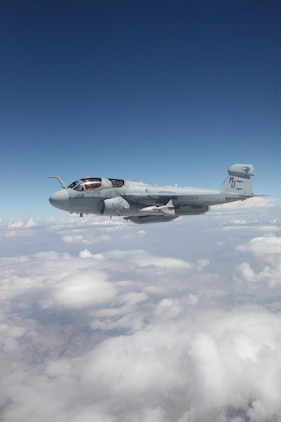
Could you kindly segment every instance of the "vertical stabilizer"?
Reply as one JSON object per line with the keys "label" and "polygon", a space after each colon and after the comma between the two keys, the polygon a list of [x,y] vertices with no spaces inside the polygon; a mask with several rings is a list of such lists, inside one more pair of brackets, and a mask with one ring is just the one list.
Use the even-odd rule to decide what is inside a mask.
{"label": "vertical stabilizer", "polygon": [[223,192],[241,195],[249,196],[253,196],[253,192],[250,177],[254,175],[254,168],[252,164],[235,164],[230,166],[228,170],[228,176],[220,187],[220,191]]}

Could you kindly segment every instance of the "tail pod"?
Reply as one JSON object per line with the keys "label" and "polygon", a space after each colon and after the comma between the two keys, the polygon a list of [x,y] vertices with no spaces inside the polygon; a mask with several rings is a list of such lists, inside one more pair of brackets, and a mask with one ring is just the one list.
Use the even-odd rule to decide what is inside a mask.
{"label": "tail pod", "polygon": [[253,192],[250,177],[255,175],[254,172],[254,168],[252,164],[235,164],[230,166],[228,170],[228,176],[220,187],[220,191],[223,192],[235,194],[245,196],[253,196]]}

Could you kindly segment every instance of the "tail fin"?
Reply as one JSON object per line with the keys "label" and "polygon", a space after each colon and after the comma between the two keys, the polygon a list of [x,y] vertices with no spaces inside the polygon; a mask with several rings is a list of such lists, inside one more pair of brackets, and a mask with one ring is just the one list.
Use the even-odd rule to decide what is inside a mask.
{"label": "tail fin", "polygon": [[244,196],[253,196],[252,186],[251,183],[250,176],[254,176],[254,168],[252,164],[235,164],[230,166],[228,170],[228,176],[220,187],[220,191],[223,192],[241,195]]}

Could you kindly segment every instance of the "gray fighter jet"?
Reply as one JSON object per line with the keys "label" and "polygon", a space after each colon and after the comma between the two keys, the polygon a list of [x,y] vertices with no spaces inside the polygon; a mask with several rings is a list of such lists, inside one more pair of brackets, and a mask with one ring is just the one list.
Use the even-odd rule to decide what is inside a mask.
{"label": "gray fighter jet", "polygon": [[71,213],[86,214],[95,214],[103,216],[121,216],[130,221],[141,224],[146,223],[167,222],[184,215],[199,215],[207,212],[210,206],[247,199],[254,196],[252,189],[250,177],[254,175],[254,168],[252,164],[234,164],[228,168],[228,176],[218,190],[214,190],[201,188],[160,186],[120,179],[93,177],[83,178],[75,181],[67,187],[59,176],[46,176],[50,178],[56,178],[59,182],[63,189],[51,195],[49,201],[55,207]]}

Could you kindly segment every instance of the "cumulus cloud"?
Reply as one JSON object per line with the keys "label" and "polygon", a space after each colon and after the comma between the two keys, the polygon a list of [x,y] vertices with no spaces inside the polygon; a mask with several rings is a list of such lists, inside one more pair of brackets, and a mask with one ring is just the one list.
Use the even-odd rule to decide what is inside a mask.
{"label": "cumulus cloud", "polygon": [[252,281],[256,280],[256,275],[250,264],[246,262],[242,263],[237,266],[238,271],[240,272],[242,277],[247,281]]}
{"label": "cumulus cloud", "polygon": [[132,262],[138,266],[139,267],[146,267],[150,266],[157,267],[164,269],[190,268],[190,263],[189,263],[185,261],[174,258],[154,256],[149,254],[149,255],[144,251],[137,251],[139,252],[132,257]]}
{"label": "cumulus cloud", "polygon": [[72,308],[79,308],[81,309],[91,305],[99,304],[103,304],[113,299],[115,295],[115,290],[114,286],[106,281],[106,277],[104,273],[91,270],[92,271],[85,271],[81,274],[75,274],[69,275],[60,280],[52,297],[52,305],[58,305]]}
{"label": "cumulus cloud", "polygon": [[220,206],[217,208],[228,209],[233,209],[240,208],[238,209],[249,208],[255,208],[257,207],[261,208],[274,207],[276,203],[276,200],[271,198],[260,197],[256,196],[256,197],[251,198],[244,201],[231,202]]}
{"label": "cumulus cloud", "polygon": [[240,420],[258,421],[263,420],[278,420],[281,410],[279,396],[280,386],[280,338],[276,334],[280,328],[280,318],[261,309],[241,310],[228,314],[215,311],[191,316],[187,311],[175,320],[175,315],[167,322],[156,321],[145,328],[130,335],[114,336],[103,341],[93,350],[76,358],[70,359],[62,358],[46,363],[41,371],[31,368],[29,375],[22,369],[5,376],[6,391],[4,397],[16,397],[16,406],[7,406],[4,415],[6,421],[20,421],[24,415],[32,415],[33,420],[46,421],[51,419],[76,421],[93,419],[119,421],[146,421],[148,417],[161,421]]}
{"label": "cumulus cloud", "polygon": [[86,250],[83,250],[79,252],[79,256],[82,258],[92,258],[96,260],[100,260],[99,261],[104,259],[104,258],[103,254],[98,253],[96,254],[92,254],[88,249],[84,249]]}
{"label": "cumulus cloud", "polygon": [[8,224],[8,228],[20,228],[24,226],[24,222],[21,221],[21,220],[17,220]]}
{"label": "cumulus cloud", "polygon": [[[233,235],[214,224],[213,231],[208,230],[211,220],[199,219],[182,220],[179,224],[149,226],[143,234],[138,227],[126,223],[111,231],[108,223],[100,226],[95,218],[95,235],[102,238],[110,233],[111,242],[91,243],[88,232],[92,220],[41,221],[30,233],[33,250],[28,250],[26,239],[21,237],[26,221],[10,228],[15,236],[4,240],[1,246],[5,253],[0,259],[0,372],[0,418],[5,422],[33,421],[40,422],[86,422],[94,420],[105,422],[199,422],[204,421],[242,422],[281,421],[281,306],[280,299],[281,259],[280,238],[270,230],[259,232],[241,214],[234,223],[238,227]],[[260,223],[264,228],[272,220],[271,216]],[[280,225],[276,215],[275,226]]]}
{"label": "cumulus cloud", "polygon": [[245,279],[249,281],[262,281],[267,283],[271,288],[280,286],[281,282],[281,238],[271,234],[268,235],[256,237],[244,244],[237,246],[237,250],[246,253],[251,253],[257,258],[256,267],[256,271],[247,263],[241,264],[238,268]]}
{"label": "cumulus cloud", "polygon": [[26,222],[21,220],[17,220],[8,224],[8,228],[27,228],[34,227],[38,225],[38,222],[33,218],[29,218]]}
{"label": "cumulus cloud", "polygon": [[26,228],[34,227],[38,226],[38,225],[37,221],[33,218],[32,218],[28,219],[28,220],[25,225]]}
{"label": "cumulus cloud", "polygon": [[89,238],[88,239],[81,235],[68,235],[62,236],[62,238],[63,242],[68,243],[87,244],[92,244],[102,242],[109,242],[112,240],[111,236],[105,234],[105,235]]}
{"label": "cumulus cloud", "polygon": [[280,255],[281,253],[281,237],[273,236],[274,235],[270,235],[266,236],[262,236],[256,237],[250,240],[247,244],[243,245],[237,247],[237,249],[242,251],[244,251],[242,252],[249,251],[253,253],[257,256],[267,256],[267,260],[272,254],[277,255],[275,254]]}
{"label": "cumulus cloud", "polygon": [[72,236],[63,236],[62,239],[64,242],[69,243],[86,243],[88,242],[84,240],[83,236],[79,235],[76,235]]}

